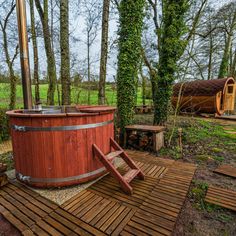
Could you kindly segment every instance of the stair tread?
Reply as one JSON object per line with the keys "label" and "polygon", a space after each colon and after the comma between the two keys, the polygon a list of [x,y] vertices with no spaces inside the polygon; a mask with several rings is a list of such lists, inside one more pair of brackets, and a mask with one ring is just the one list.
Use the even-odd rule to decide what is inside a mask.
{"label": "stair tread", "polygon": [[123,177],[125,181],[129,183],[130,181],[131,183],[132,179],[134,179],[140,171],[139,169],[130,169]]}
{"label": "stair tread", "polygon": [[124,152],[120,150],[118,151],[110,152],[110,153],[106,155],[106,159],[110,161],[114,159],[114,158],[118,156],[122,153]]}

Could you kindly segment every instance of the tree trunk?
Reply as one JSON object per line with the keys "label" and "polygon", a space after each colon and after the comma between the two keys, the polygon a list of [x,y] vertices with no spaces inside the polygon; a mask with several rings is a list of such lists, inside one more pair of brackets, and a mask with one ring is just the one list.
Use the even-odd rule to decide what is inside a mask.
{"label": "tree trunk", "polygon": [[34,74],[35,92],[35,102],[36,104],[40,102],[40,96],[39,83],[38,62],[38,55],[37,42],[35,26],[35,22],[34,7],[34,1],[32,0],[29,1],[30,5],[31,23],[31,29],[32,39],[33,47],[34,65]]}
{"label": "tree trunk", "polygon": [[12,110],[15,108],[16,100],[16,82],[17,80],[14,71],[12,63],[10,57],[8,47],[8,40],[6,31],[4,29],[3,34],[3,38],[4,42],[3,45],[5,54],[6,62],[8,66],[9,75],[10,79],[10,98],[9,109]]}
{"label": "tree trunk", "polygon": [[154,125],[165,125],[168,115],[168,111],[169,103],[172,93],[172,86],[175,79],[175,74],[177,70],[177,63],[179,59],[182,55],[186,47],[188,41],[186,41],[181,37],[184,35],[186,26],[185,23],[185,15],[189,8],[189,6],[185,0],[180,0],[177,2],[174,0],[167,0],[163,2],[163,20],[162,33],[160,41],[161,45],[159,53],[159,57],[158,72],[154,84],[155,88],[153,91],[154,99],[153,97],[155,111],[154,114]]}
{"label": "tree trunk", "polygon": [[35,0],[36,7],[38,11],[41,21],[43,28],[43,35],[44,39],[45,49],[47,60],[47,71],[49,80],[49,84],[47,96],[47,103],[50,105],[54,105],[54,95],[56,87],[56,70],[55,57],[52,49],[51,36],[48,21],[48,0],[44,0],[44,9],[42,9],[40,2],[40,0]]}
{"label": "tree trunk", "polygon": [[103,2],[103,6],[102,25],[102,35],[101,50],[100,67],[99,84],[98,103],[101,105],[105,104],[105,89],[107,68],[107,64],[108,44],[108,38],[109,18],[109,14],[110,0],[104,0]]}
{"label": "tree trunk", "polygon": [[62,105],[70,105],[71,101],[70,77],[70,61],[69,40],[69,12],[68,1],[66,0],[61,0],[60,3],[60,36],[61,56],[61,74],[62,94]]}
{"label": "tree trunk", "polygon": [[146,80],[147,80],[145,76],[142,76],[142,103],[144,107],[146,104]]}
{"label": "tree trunk", "polygon": [[139,67],[141,79],[142,91],[142,105],[145,106],[146,104],[146,83],[147,79],[143,73],[142,69],[143,67],[142,68],[143,64],[141,62],[140,65],[140,69]]}
{"label": "tree trunk", "polygon": [[87,86],[88,92],[88,105],[90,105],[90,84],[91,80],[90,76],[91,78],[90,69],[90,33],[91,32],[87,31],[87,70],[88,84],[88,88]]}
{"label": "tree trunk", "polygon": [[117,83],[117,95],[118,117],[118,124],[120,127],[120,138],[121,146],[123,143],[124,134],[125,130],[125,126],[130,124],[133,122],[135,101],[136,95],[136,83],[138,75],[138,68],[140,63],[141,55],[141,41],[143,21],[143,14],[145,2],[144,0],[139,0],[135,1],[129,0],[122,0],[119,7],[120,18],[119,19],[120,24],[119,29],[119,49],[118,60]]}
{"label": "tree trunk", "polygon": [[236,79],[236,48],[234,52],[233,60],[231,68],[231,72],[230,75]]}
{"label": "tree trunk", "polygon": [[209,36],[209,54],[208,69],[208,75],[207,79],[209,80],[211,79],[212,69],[212,65],[213,49],[214,44],[213,46],[213,44],[212,31]]}

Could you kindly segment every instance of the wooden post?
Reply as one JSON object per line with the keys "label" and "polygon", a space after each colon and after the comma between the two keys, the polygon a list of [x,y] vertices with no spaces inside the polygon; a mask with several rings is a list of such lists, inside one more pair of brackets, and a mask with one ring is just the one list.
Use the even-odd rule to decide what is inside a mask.
{"label": "wooden post", "polygon": [[32,96],[31,85],[30,66],[29,62],[28,43],[28,39],[26,23],[26,11],[25,0],[16,0],[16,8],[17,12],[18,28],[19,41],[20,55],[21,64],[22,84],[23,90],[24,108],[27,109],[32,109]]}

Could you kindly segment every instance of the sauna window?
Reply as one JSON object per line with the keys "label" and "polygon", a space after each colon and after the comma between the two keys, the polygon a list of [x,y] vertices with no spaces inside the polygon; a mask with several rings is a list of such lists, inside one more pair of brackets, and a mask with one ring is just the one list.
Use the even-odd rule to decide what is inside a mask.
{"label": "sauna window", "polygon": [[234,86],[228,86],[228,91],[227,92],[228,94],[232,94],[233,92],[233,90]]}

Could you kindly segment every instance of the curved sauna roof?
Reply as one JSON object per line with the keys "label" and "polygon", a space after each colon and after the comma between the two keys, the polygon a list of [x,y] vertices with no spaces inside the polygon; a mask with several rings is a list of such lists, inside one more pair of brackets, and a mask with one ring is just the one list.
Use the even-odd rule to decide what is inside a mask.
{"label": "curved sauna roof", "polygon": [[181,87],[181,86],[183,83],[181,95],[184,96],[213,96],[217,94],[218,92],[222,91],[223,94],[226,86],[226,85],[235,83],[235,81],[232,76],[228,78],[219,79],[209,80],[198,80],[189,82],[179,83],[175,84],[173,88],[173,95],[174,97],[178,97],[179,95],[179,91]]}

